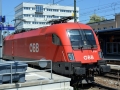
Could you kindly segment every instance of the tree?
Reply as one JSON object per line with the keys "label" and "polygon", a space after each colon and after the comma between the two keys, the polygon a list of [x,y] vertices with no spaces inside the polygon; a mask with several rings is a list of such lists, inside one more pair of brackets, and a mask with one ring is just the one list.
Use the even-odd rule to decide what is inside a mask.
{"label": "tree", "polygon": [[94,13],[91,17],[90,15],[90,19],[88,23],[91,23],[98,22],[106,20],[104,17],[101,17],[95,14]]}

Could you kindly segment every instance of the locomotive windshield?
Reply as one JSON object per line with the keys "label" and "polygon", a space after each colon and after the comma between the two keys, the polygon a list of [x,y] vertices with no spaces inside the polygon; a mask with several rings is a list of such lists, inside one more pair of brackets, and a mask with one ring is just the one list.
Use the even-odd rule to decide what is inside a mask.
{"label": "locomotive windshield", "polygon": [[75,48],[82,48],[80,49],[85,48],[96,48],[96,46],[97,48],[96,43],[92,30],[81,30],[77,29],[73,29],[71,30],[67,30],[71,43],[72,47]]}

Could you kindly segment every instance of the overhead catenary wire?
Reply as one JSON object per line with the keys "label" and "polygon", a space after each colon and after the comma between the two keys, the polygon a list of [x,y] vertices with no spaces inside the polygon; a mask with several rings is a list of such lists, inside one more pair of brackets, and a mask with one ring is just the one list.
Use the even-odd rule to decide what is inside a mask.
{"label": "overhead catenary wire", "polygon": [[[109,9],[101,11],[100,9],[99,12],[96,13],[98,13],[109,12],[111,12],[111,8],[109,8]],[[87,16],[93,13],[91,12],[93,11],[89,12],[89,14],[85,13],[87,14],[81,14],[80,16],[82,17]],[[117,7],[116,10],[120,8],[120,7]],[[32,12],[32,14],[33,14],[33,13]]]}
{"label": "overhead catenary wire", "polygon": [[[64,1],[64,0],[60,0],[55,3],[56,4],[62,2],[60,1]],[[82,1],[84,0],[75,1],[77,2],[77,3],[81,1]],[[32,0],[27,1],[30,2]],[[118,2],[114,2],[112,3],[116,3]],[[98,6],[102,6],[104,5],[100,5]],[[94,7],[91,7],[88,9],[92,8]],[[81,9],[79,10],[83,10],[85,9]],[[109,4],[104,4],[107,5]],[[50,7],[49,5],[48,7]],[[106,6],[105,8],[107,8]],[[100,8],[99,10],[101,10]],[[120,2],[120,1],[119,0],[119,2]],[[73,4],[73,3],[72,2],[72,4]],[[111,4],[111,3],[110,2],[110,4]],[[108,7],[109,7],[109,6],[108,5]],[[96,9],[96,11],[97,11],[97,10]],[[91,12],[91,11],[90,10],[90,12]],[[89,13],[89,12],[88,11],[88,13]],[[87,14],[87,13],[86,12],[86,14]],[[81,15],[82,15],[82,14],[81,13]],[[13,14],[13,16],[14,16],[14,15]]]}
{"label": "overhead catenary wire", "polygon": [[[116,1],[116,2],[109,3],[101,5],[99,5],[99,7],[103,6],[107,6],[112,4],[113,3],[120,3],[120,1]],[[95,6],[85,8],[81,9],[83,8],[80,9],[83,10],[94,8],[97,8],[98,6],[97,5]]]}
{"label": "overhead catenary wire", "polygon": [[[115,15],[113,14],[110,14],[106,15],[102,15],[101,17],[113,16]],[[81,20],[81,22],[88,21],[90,19],[85,19],[87,20]],[[35,25],[38,26],[40,25]]]}
{"label": "overhead catenary wire", "polygon": [[[81,15],[88,14],[92,12],[93,12],[95,11],[93,10],[98,11],[110,8],[111,8],[112,10],[111,5],[108,6],[99,8],[100,9],[94,9],[88,12],[82,13],[81,14]],[[119,5],[120,5],[120,4],[116,4]]]}
{"label": "overhead catenary wire", "polygon": [[[97,14],[99,14],[105,12],[112,12],[112,9],[108,9],[104,10],[97,12]],[[87,16],[91,14],[93,14],[93,12],[88,13],[90,14],[82,14],[81,17],[83,17]],[[120,7],[116,7],[115,9],[117,10],[120,9]],[[115,13],[114,14],[115,16]]]}
{"label": "overhead catenary wire", "polygon": [[[113,10],[106,10],[106,9],[110,8],[111,4],[110,2],[109,4],[99,5],[99,9],[96,9],[97,14],[101,12],[103,12],[101,11],[105,9],[106,11],[107,12],[111,12]],[[91,13],[95,11],[93,9],[92,11],[84,13],[81,13],[80,15],[81,17],[86,16],[91,14],[93,14]],[[56,2],[56,4],[61,2],[65,0],[60,0]],[[118,6],[120,2],[120,1],[115,2],[113,3],[117,3]],[[77,3],[81,1],[84,1],[82,0],[78,0],[80,1],[77,0]],[[118,10],[116,8],[115,6],[115,10]],[[79,10],[83,10],[85,9],[81,9]],[[30,1],[32,0],[28,0]],[[48,7],[50,7],[49,5]],[[93,8],[92,6],[91,8]],[[105,7],[105,5],[106,5],[106,6]],[[97,5],[97,7],[98,7],[98,6]],[[102,7],[101,8],[101,6],[102,6]],[[94,8],[95,8],[95,7],[94,6]],[[99,11],[99,12],[98,13],[98,11]],[[13,16],[14,16],[14,15],[13,14]]]}
{"label": "overhead catenary wire", "polygon": [[[99,8],[99,11],[102,9],[105,9],[110,7],[111,5],[110,6],[106,6],[106,7]],[[83,13],[79,14],[82,15],[87,14],[91,12],[93,12],[93,10],[88,12]],[[55,3],[56,5],[59,1],[60,2],[65,0],[60,0]],[[78,1],[77,2],[77,3],[81,1],[84,1],[82,0]],[[100,5],[98,6],[102,6],[104,5]],[[98,11],[97,9],[94,11]],[[116,3],[118,4],[117,1]],[[107,5],[109,4],[104,4]],[[79,9],[82,10],[84,9]],[[30,1],[32,0],[28,0]],[[49,5],[48,7],[50,7]],[[47,8],[46,6],[45,8]],[[120,2],[120,1],[119,0],[119,2]],[[110,2],[110,4],[111,4],[111,3]],[[12,16],[12,15],[11,14],[11,16]],[[14,15],[13,14],[13,16],[14,16]]]}
{"label": "overhead catenary wire", "polygon": [[[84,0],[77,0],[76,2],[78,2],[76,3],[80,2]],[[72,5],[75,3],[70,3],[72,4],[67,4],[67,6]]]}
{"label": "overhead catenary wire", "polygon": [[[60,0],[55,3],[56,4],[62,1],[64,1],[64,0]],[[79,0],[79,1],[78,0],[76,1],[77,3],[84,0]],[[118,2],[113,2],[113,3],[118,3]],[[89,10],[90,8],[93,8],[93,7],[89,7]],[[103,5],[99,5],[99,6],[103,6]],[[84,9],[80,9],[80,10],[84,10]],[[31,0],[27,1],[30,2]],[[109,3],[109,4],[112,4],[112,3]],[[105,5],[108,5],[108,4],[105,4]],[[94,6],[94,7],[97,7],[97,6]],[[85,8],[85,9],[88,9],[88,8]],[[73,2],[72,4],[74,4]],[[49,5],[48,7],[50,7]],[[92,12],[90,11],[90,12]],[[120,2],[120,1],[119,1]],[[106,7],[105,7],[106,8]],[[89,13],[89,12],[88,12]],[[14,15],[13,16],[14,16]]]}
{"label": "overhead catenary wire", "polygon": [[98,2],[98,10],[100,5],[100,0]]}

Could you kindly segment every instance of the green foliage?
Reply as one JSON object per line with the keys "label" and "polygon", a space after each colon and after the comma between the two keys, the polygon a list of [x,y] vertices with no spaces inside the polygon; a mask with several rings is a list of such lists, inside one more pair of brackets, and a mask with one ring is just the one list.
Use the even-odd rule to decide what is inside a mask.
{"label": "green foliage", "polygon": [[90,15],[90,19],[88,23],[91,23],[98,22],[106,20],[104,17],[101,17],[95,14],[94,13],[91,17]]}

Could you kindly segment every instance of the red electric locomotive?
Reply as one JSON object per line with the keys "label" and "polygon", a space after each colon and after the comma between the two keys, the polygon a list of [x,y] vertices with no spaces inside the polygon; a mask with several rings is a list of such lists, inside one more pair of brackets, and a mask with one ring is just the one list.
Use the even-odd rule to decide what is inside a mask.
{"label": "red electric locomotive", "polygon": [[3,57],[4,59],[21,60],[42,60],[43,58],[47,60],[52,60],[53,64],[53,71],[63,75],[68,75],[72,77],[72,81],[74,82],[85,83],[89,83],[93,81],[94,81],[94,73],[105,73],[110,71],[110,67],[105,64],[107,63],[103,60],[102,59],[102,54],[98,40],[94,32],[90,26],[84,24],[78,23],[67,23],[66,21],[70,19],[72,19],[72,17],[65,17],[65,18],[49,21],[53,24],[50,26],[44,27],[33,30],[31,30],[14,34],[8,36],[4,39],[3,48]]}

